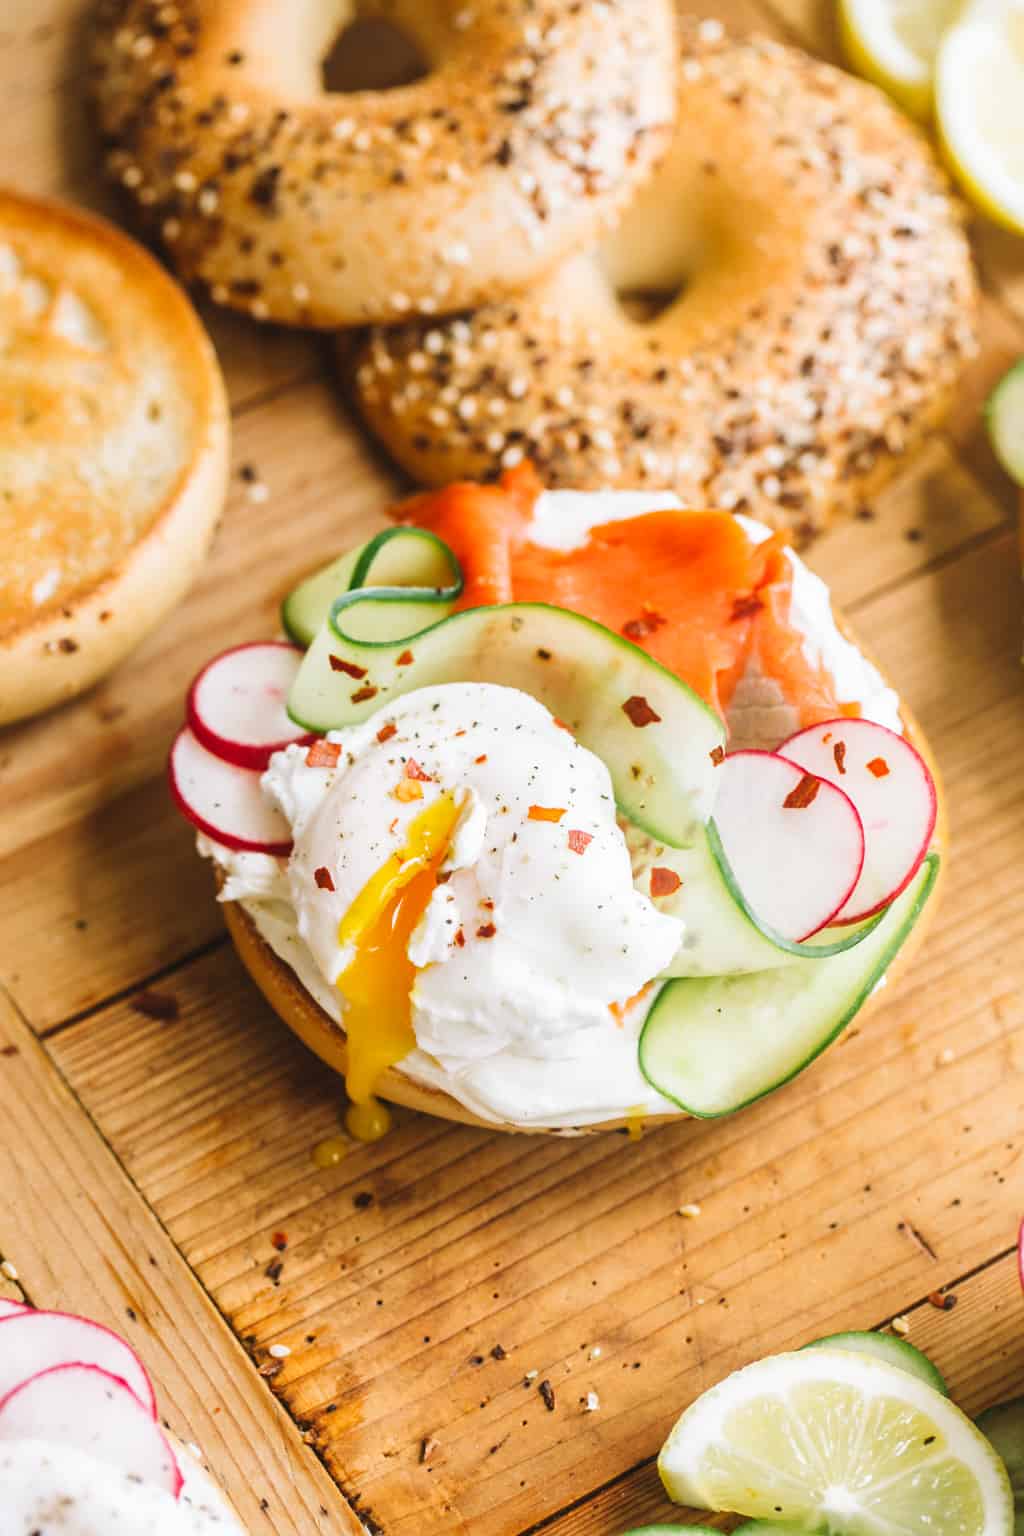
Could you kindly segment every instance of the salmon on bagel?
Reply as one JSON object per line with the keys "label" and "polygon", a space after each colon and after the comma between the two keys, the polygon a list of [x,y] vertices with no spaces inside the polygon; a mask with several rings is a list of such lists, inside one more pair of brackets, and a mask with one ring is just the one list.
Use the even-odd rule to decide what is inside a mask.
{"label": "salmon on bagel", "polygon": [[[925,137],[874,88],[792,48],[762,39],[732,41],[716,21],[682,22],[678,127],[669,155],[609,241],[575,253],[530,291],[459,317],[374,330],[354,359],[354,391],[362,415],[390,453],[421,484],[492,475],[529,456],[549,484],[590,488],[672,485],[687,503],[739,510],[806,538],[874,494],[925,430],[941,418],[974,342],[976,286],[958,205]],[[675,295],[656,314],[637,317],[622,295]]]}
{"label": "salmon on bagel", "polygon": [[[152,0],[105,0],[94,37],[94,91],[109,148],[108,168],[153,222],[183,278],[203,281],[217,300],[264,319],[335,328],[463,308],[513,292],[598,235],[665,149],[674,110],[673,15],[669,0],[473,0],[343,0],[283,5],[261,0],[181,0],[171,8]],[[320,65],[338,31],[356,18],[383,18],[408,35],[428,62],[427,76],[400,88],[342,93],[324,91]]]}
{"label": "salmon on bagel", "polygon": [[89,687],[149,632],[184,594],[206,552],[222,506],[227,475],[229,424],[223,383],[211,343],[182,291],[143,248],[92,215],[6,191],[0,195],[0,478],[0,725],[40,712]]}

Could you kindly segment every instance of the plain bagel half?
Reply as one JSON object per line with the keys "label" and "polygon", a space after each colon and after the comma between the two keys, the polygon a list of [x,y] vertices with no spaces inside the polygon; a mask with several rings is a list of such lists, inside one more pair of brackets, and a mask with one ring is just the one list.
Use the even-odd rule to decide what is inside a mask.
{"label": "plain bagel half", "polygon": [[[353,361],[355,402],[379,440],[419,484],[486,478],[529,457],[549,485],[587,489],[673,486],[686,504],[739,510],[805,538],[871,497],[948,405],[974,341],[976,286],[959,206],[926,138],[877,89],[797,50],[763,39],[730,41],[718,21],[681,22],[678,126],[670,152],[606,244],[576,253],[530,291],[454,318],[374,330]],[[677,295],[659,312],[638,319],[621,295]]]}
{"label": "plain bagel half", "polygon": [[[303,985],[294,970],[276,954],[260,933],[252,917],[240,902],[227,902],[222,905],[226,926],[244,967],[274,1012],[310,1050],[338,1074],[344,1075],[348,1064],[344,1029],[332,1019]],[[578,1135],[626,1128],[636,1123],[623,1117],[571,1129],[555,1129],[484,1120],[450,1095],[434,1087],[416,1082],[394,1067],[387,1070],[377,1086],[380,1097],[413,1110],[484,1129],[531,1134]],[[902,714],[906,736],[921,754],[933,776],[938,792],[938,814],[932,846],[945,859],[948,843],[948,825],[943,788],[931,748],[913,716],[904,707]],[[933,889],[925,913],[919,918],[887,974],[891,978],[895,971],[906,966],[920,945],[936,906],[939,891]],[[650,1115],[644,1118],[645,1128],[678,1122],[688,1117],[681,1111],[677,1114]],[[842,619],[839,625],[847,638],[857,642]],[[874,997],[864,1007],[873,1006]]]}
{"label": "plain bagel half", "polygon": [[153,629],[188,589],[206,553],[223,502],[228,465],[229,421],[223,384],[211,343],[182,291],[143,248],[94,215],[0,191],[0,483],[0,725],[40,712],[85,690]]}
{"label": "plain bagel half", "polygon": [[[513,292],[598,235],[666,147],[674,110],[673,12],[670,0],[320,0],[180,0],[105,0],[99,11],[93,50],[93,91],[109,150],[108,168],[156,228],[182,276],[204,282],[215,299],[261,318],[334,328],[458,309]],[[430,67],[425,78],[387,91],[327,92],[321,80],[321,62],[336,34],[354,18],[383,18],[413,39]]]}

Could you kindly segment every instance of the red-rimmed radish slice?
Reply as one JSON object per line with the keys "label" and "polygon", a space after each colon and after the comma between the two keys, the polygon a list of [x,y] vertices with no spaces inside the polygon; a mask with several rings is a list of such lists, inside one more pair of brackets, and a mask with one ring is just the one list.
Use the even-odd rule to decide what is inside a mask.
{"label": "red-rimmed radish slice", "polygon": [[121,1379],[145,1407],[151,1418],[156,1418],[156,1399],[149,1377],[139,1358],[125,1341],[101,1324],[66,1313],[27,1309],[0,1319],[0,1398],[5,1397],[24,1381],[55,1366],[71,1364],[95,1366]]}
{"label": "red-rimmed radish slice", "polygon": [[207,750],[186,726],[175,737],[169,757],[168,772],[171,792],[182,812],[198,829],[214,840],[231,849],[286,856],[291,850],[290,827],[282,814],[263,797],[258,773],[227,762]]}
{"label": "red-rimmed radish slice", "polygon": [[0,1399],[0,1440],[38,1439],[77,1449],[177,1498],[183,1485],[182,1473],[164,1431],[123,1379],[94,1365],[72,1363],[50,1367],[27,1378]]}
{"label": "red-rimmed radish slice", "polygon": [[273,753],[293,742],[309,742],[316,738],[295,724],[287,714],[286,700],[305,653],[286,641],[248,643],[226,651],[209,662],[193,681],[186,700],[186,720],[194,735],[207,750],[226,761],[242,767],[261,770],[267,766]]}
{"label": "red-rimmed radish slice", "polygon": [[27,1304],[18,1302],[8,1298],[4,1298],[0,1297],[0,1319],[12,1315],[32,1310]]}
{"label": "red-rimmed radish slice", "polygon": [[782,937],[798,943],[829,924],[848,899],[857,882],[864,857],[864,836],[856,809],[848,796],[779,754],[750,750],[728,754],[718,769],[714,821],[740,893],[758,918]]}
{"label": "red-rimmed radish slice", "polygon": [[936,823],[937,795],[934,780],[919,753],[901,736],[886,727],[861,719],[837,719],[803,730],[785,742],[779,750],[808,771],[828,779],[847,793],[860,814],[865,836],[865,859],[859,882],[836,920],[844,923],[860,921],[890,904],[906,887],[919,868],[929,848]]}

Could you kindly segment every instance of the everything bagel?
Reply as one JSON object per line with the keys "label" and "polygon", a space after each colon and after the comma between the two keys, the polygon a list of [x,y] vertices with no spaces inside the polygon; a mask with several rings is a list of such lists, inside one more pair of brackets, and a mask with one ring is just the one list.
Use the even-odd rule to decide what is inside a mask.
{"label": "everything bagel", "polygon": [[[101,6],[93,50],[93,89],[109,149],[107,167],[155,226],[182,276],[205,283],[215,299],[261,318],[324,327],[388,321],[480,304],[520,288],[600,232],[665,148],[674,109],[673,16],[669,0],[473,0],[324,0],[324,4],[274,4],[272,0],[108,0]],[[337,32],[355,17],[385,19],[408,34],[430,65],[425,79],[388,91],[328,94],[320,81],[320,64]]]}
{"label": "everything bagel", "polygon": [[[548,484],[581,488],[672,485],[686,503],[741,510],[806,538],[874,493],[921,434],[941,416],[974,343],[975,282],[958,206],[926,140],[877,90],[799,52],[766,40],[730,41],[717,22],[683,23],[679,128],[667,159],[607,244],[573,256],[527,293],[457,318],[374,330],[355,358],[354,389],[363,416],[393,456],[421,483],[487,477],[529,455]],[[683,291],[651,320],[631,319],[617,296],[628,291],[673,291]]]}

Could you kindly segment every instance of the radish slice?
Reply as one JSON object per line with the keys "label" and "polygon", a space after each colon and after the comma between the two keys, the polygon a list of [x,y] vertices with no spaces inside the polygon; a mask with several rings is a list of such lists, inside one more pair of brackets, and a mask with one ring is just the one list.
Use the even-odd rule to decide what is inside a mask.
{"label": "radish slice", "polygon": [[23,1312],[32,1310],[27,1304],[18,1302],[7,1298],[0,1298],[0,1319]]}
{"label": "radish slice", "polygon": [[714,820],[739,891],[760,921],[789,941],[802,941],[830,923],[845,904],[859,879],[864,855],[864,836],[856,808],[845,794],[780,755],[752,749],[727,755],[718,770]]}
{"label": "radish slice", "polygon": [[936,822],[937,796],[934,780],[919,753],[903,737],[881,725],[862,719],[839,719],[806,729],[786,741],[779,750],[808,771],[828,779],[848,794],[860,814],[865,834],[865,859],[859,882],[836,920],[847,924],[866,918],[892,902],[904,890],[918,870],[930,845]]}
{"label": "radish slice", "polygon": [[124,1340],[100,1324],[66,1313],[28,1309],[0,1319],[0,1398],[4,1397],[28,1379],[55,1366],[70,1364],[92,1365],[121,1379],[146,1408],[151,1418],[156,1418],[156,1398],[147,1372],[136,1354]]}
{"label": "radish slice", "polygon": [[272,754],[293,742],[308,742],[316,739],[293,722],[287,714],[286,702],[304,653],[288,642],[255,642],[234,648],[213,659],[194,679],[186,700],[187,723],[201,744],[217,756],[237,766],[260,770],[267,768]]}
{"label": "radish slice", "polygon": [[159,1425],[123,1379],[95,1366],[77,1363],[54,1366],[29,1377],[0,1400],[0,1441],[37,1439],[75,1448],[177,1498],[184,1482],[170,1443]]}
{"label": "radish slice", "polygon": [[171,792],[181,810],[198,829],[216,841],[233,850],[261,852],[283,857],[291,850],[290,826],[281,813],[263,797],[258,773],[226,762],[206,749],[186,726],[177,735],[171,749],[168,768]]}

